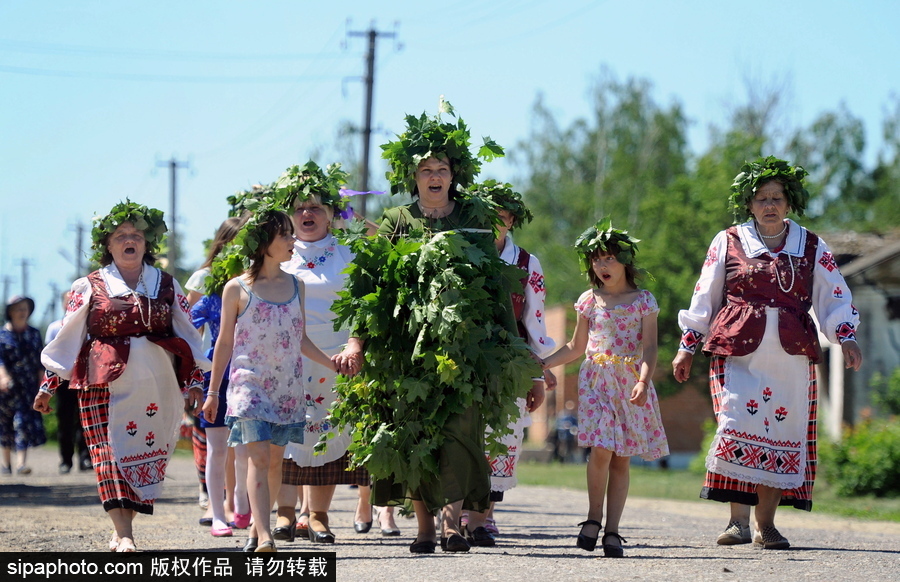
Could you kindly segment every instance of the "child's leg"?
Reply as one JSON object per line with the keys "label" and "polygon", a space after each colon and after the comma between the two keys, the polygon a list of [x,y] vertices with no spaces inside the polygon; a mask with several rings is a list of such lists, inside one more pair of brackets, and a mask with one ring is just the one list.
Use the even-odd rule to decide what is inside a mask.
{"label": "child's leg", "polygon": [[[251,510],[254,517],[254,523],[248,536],[257,539],[259,543],[272,540],[269,522],[269,516],[271,508],[271,498],[269,492],[269,484],[268,480],[270,455],[270,441],[257,441],[246,445],[249,458],[247,478],[247,487]],[[281,456],[277,460],[281,463]]]}
{"label": "child's leg", "polygon": [[234,500],[234,492],[236,488],[235,464],[235,455],[234,448],[227,445],[227,432],[226,435],[225,474],[225,497],[224,506],[226,517],[226,521],[230,522],[234,520],[235,503]]}
{"label": "child's leg", "polygon": [[248,451],[246,445],[238,445],[233,447],[234,453],[234,470],[235,474],[234,495],[234,510],[236,514],[246,515],[251,513],[247,486],[249,469],[248,467],[249,463]]}
{"label": "child's leg", "polygon": [[224,505],[225,473],[225,460],[227,456],[227,439],[230,429],[223,427],[211,427],[206,429],[206,446],[207,456],[205,468],[205,475],[209,500],[209,506],[212,511],[213,521],[212,528],[221,530],[227,527]]}
{"label": "child's leg", "polygon": [[[604,504],[609,476],[610,463],[613,456],[612,451],[594,447],[590,451],[587,469],[587,479],[589,506],[587,518],[602,523],[604,515]],[[591,538],[599,536],[600,527],[592,524],[583,526],[581,533]]]}
{"label": "child's leg", "polygon": [[607,494],[607,519],[604,530],[608,533],[618,533],[620,520],[626,502],[630,481],[630,458],[611,454],[611,459],[609,465],[609,472]]}

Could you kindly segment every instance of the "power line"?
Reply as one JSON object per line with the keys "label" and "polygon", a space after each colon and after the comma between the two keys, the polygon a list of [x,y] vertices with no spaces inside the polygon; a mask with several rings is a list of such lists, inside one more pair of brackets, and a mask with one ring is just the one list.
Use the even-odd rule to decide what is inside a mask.
{"label": "power line", "polygon": [[0,72],[5,73],[38,76],[80,78],[125,81],[148,82],[204,83],[217,84],[262,83],[273,84],[307,82],[315,82],[340,79],[340,75],[311,75],[233,76],[168,75],[75,71],[56,70],[0,65]]}

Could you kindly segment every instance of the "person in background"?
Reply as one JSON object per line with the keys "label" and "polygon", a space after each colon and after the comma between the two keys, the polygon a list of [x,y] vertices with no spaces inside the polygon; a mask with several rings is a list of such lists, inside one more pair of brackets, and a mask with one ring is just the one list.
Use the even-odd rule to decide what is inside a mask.
{"label": "person in background", "polygon": [[[68,381],[62,381],[56,393],[58,432],[58,440],[60,456],[59,474],[67,474],[72,470],[74,453],[77,447],[79,470],[84,471],[92,469],[89,452],[85,440],[79,417],[78,392],[70,389]],[[48,327],[45,334],[44,343],[49,344],[58,334],[62,327],[63,318],[52,322]],[[67,310],[69,292],[65,291],[62,295],[63,311]]]}
{"label": "person in background", "polygon": [[[787,549],[791,544],[775,527],[774,518],[779,504],[810,511],[816,468],[817,379],[815,366],[822,358],[816,326],[809,312],[812,308],[826,338],[839,345],[847,367],[858,371],[863,358],[854,333],[860,322],[848,287],[825,241],[787,217],[789,211],[802,217],[809,197],[803,182],[807,171],[771,156],[743,164],[731,187],[731,202],[736,224],[716,234],[709,248],[689,307],[677,316],[683,335],[673,366],[674,378],[681,383],[689,378],[694,352],[701,342],[710,359],[709,380],[718,427],[706,460],[707,474],[700,497],[730,503],[730,522],[716,540],[721,545],[752,543],[766,549]],[[751,538],[750,508],[754,505],[756,526]]]}
{"label": "person in background", "polygon": [[40,354],[43,347],[39,330],[27,324],[35,306],[32,298],[16,295],[7,300],[5,313],[6,322],[0,331],[0,446],[2,450],[2,465],[0,471],[4,474],[12,474],[12,449],[16,450],[16,474],[27,475],[31,473],[31,468],[27,466],[27,450],[45,443],[46,437],[41,416],[30,407],[36,396],[43,372],[40,360]]}
{"label": "person in background", "polygon": [[[538,258],[515,244],[510,233],[532,219],[532,214],[525,205],[520,194],[512,189],[511,185],[488,180],[473,186],[470,190],[472,194],[486,198],[496,206],[502,223],[498,228],[495,245],[502,260],[521,269],[523,273],[521,281],[523,288],[522,293],[513,293],[511,298],[519,334],[538,358],[548,356],[556,346],[554,340],[548,336],[544,319],[546,291],[542,267]],[[545,377],[539,377],[532,380],[530,406],[526,406],[526,398],[520,398],[518,403],[520,412],[518,420],[510,426],[514,432],[501,441],[509,448],[507,454],[489,458],[491,473],[491,503],[487,512],[462,512],[462,526],[471,545],[489,547],[494,545],[494,535],[499,534],[493,514],[496,502],[502,502],[505,492],[517,485],[516,468],[523,444],[525,428],[531,425],[530,413],[540,405],[544,398]],[[555,386],[555,379],[549,370],[544,373],[550,381],[546,388],[551,389]]]}

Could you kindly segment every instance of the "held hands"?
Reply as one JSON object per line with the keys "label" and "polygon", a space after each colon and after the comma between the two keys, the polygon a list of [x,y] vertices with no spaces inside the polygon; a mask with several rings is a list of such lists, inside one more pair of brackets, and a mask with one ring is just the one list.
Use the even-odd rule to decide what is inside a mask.
{"label": "held hands", "polygon": [[335,371],[340,374],[351,376],[355,375],[360,372],[363,362],[363,356],[361,352],[348,346],[340,353],[331,357],[332,361],[335,366]]}
{"label": "held hands", "polygon": [[545,380],[545,389],[548,391],[552,391],[556,388],[558,383],[555,375],[548,369],[543,371],[543,375]]}
{"label": "held hands", "polygon": [[52,408],[48,405],[51,398],[51,394],[44,392],[39,392],[35,397],[33,405],[33,409],[43,414],[47,414],[52,411]]}
{"label": "held hands", "polygon": [[681,384],[689,378],[693,358],[693,354],[683,350],[679,350],[672,363],[674,378]]}
{"label": "held hands", "polygon": [[203,399],[202,389],[199,387],[193,387],[188,390],[188,393],[185,399],[185,411],[193,416],[198,416],[200,403]]}
{"label": "held hands", "polygon": [[646,382],[642,381],[638,381],[632,389],[630,402],[636,406],[641,407],[645,405],[648,397],[646,388],[647,388]]}
{"label": "held hands", "polygon": [[852,368],[855,371],[859,371],[862,363],[862,353],[856,341],[848,340],[841,344],[842,353],[845,361],[845,368],[850,369]]}

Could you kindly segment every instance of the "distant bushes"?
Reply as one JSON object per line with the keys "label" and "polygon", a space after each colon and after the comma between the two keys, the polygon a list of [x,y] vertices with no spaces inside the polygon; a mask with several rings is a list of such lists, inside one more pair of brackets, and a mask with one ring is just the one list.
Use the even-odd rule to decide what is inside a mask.
{"label": "distant bushes", "polygon": [[835,444],[820,439],[819,448],[822,474],[827,481],[836,488],[838,494],[848,496],[873,495],[877,497],[900,496],[900,418],[866,420],[851,429],[845,429],[841,442]]}

